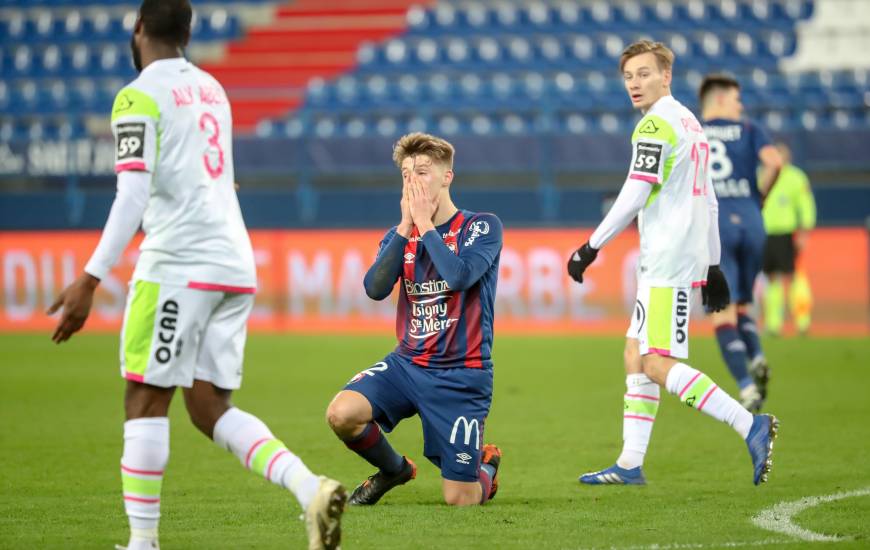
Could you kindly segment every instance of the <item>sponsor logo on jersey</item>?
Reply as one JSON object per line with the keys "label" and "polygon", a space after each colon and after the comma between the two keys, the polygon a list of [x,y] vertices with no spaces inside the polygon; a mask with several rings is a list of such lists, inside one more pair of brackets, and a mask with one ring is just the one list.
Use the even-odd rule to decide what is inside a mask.
{"label": "sponsor logo on jersey", "polygon": [[481,235],[485,235],[489,233],[490,229],[488,222],[484,220],[474,221],[471,225],[471,233],[463,245],[467,247],[472,245],[477,238]]}
{"label": "sponsor logo on jersey", "polygon": [[[160,317],[158,323],[157,335],[158,345],[155,351],[155,359],[162,364],[166,364],[172,357],[173,353],[171,346],[175,339],[176,327],[179,314],[179,304],[173,300],[166,300],[160,308]],[[180,351],[180,340],[176,347],[176,356]]]}
{"label": "sponsor logo on jersey", "polygon": [[415,296],[441,294],[451,290],[446,281],[442,280],[430,280],[423,282],[417,282],[404,279],[404,286],[407,296]]}
{"label": "sponsor logo on jersey", "polygon": [[635,160],[632,166],[632,172],[654,175],[658,175],[661,158],[663,151],[663,145],[659,143],[641,142],[637,142],[635,149]]}
{"label": "sponsor logo on jersey", "polygon": [[687,338],[688,312],[688,292],[681,289],[677,291],[677,300],[675,320],[675,339],[677,343],[681,344],[685,342]]}
{"label": "sponsor logo on jersey", "polygon": [[647,134],[654,134],[658,132],[659,128],[655,124],[651,118],[642,125],[638,131],[638,133]]}
{"label": "sponsor logo on jersey", "polygon": [[415,254],[409,252],[404,255],[404,263],[407,264],[414,264]]}
{"label": "sponsor logo on jersey", "polygon": [[145,124],[140,121],[135,123],[129,123],[119,124],[117,128],[117,135],[116,152],[118,161],[133,159],[142,159],[144,156],[145,132]]}
{"label": "sponsor logo on jersey", "polygon": [[412,319],[410,318],[408,336],[417,339],[425,339],[448,329],[457,322],[458,318],[448,316],[448,304],[442,300],[448,299],[447,294],[423,300],[410,302]]}
{"label": "sponsor logo on jersey", "polygon": [[113,113],[119,113],[128,110],[133,106],[134,102],[126,94],[122,93],[117,99],[115,103],[115,108]]}

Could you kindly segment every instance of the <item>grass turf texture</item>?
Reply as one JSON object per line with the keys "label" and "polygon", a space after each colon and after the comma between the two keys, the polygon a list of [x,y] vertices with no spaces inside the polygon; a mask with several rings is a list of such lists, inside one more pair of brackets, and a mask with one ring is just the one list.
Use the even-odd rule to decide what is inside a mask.
{"label": "grass turf texture", "polygon": [[[869,487],[870,396],[870,341],[845,339],[777,340],[764,342],[774,372],[769,408],[782,422],[770,483],[754,488],[745,444],[728,427],[686,407],[664,392],[646,466],[647,487],[587,487],[577,484],[577,474],[611,465],[621,448],[622,338],[501,337],[496,342],[495,401],[485,436],[504,450],[498,497],[489,505],[472,509],[452,509],[442,504],[439,473],[423,456],[419,419],[408,419],[389,437],[395,448],[418,461],[418,479],[393,491],[374,508],[351,508],[346,515],[344,549],[421,548],[569,548],[692,545],[715,547],[733,543],[795,548],[798,541],[754,527],[749,520],[755,513],[780,501]],[[59,347],[50,343],[48,335],[1,335],[3,383],[0,387],[0,548],[108,548],[127,539],[118,468],[122,442],[122,382],[117,373],[117,336],[84,334]],[[163,548],[303,548],[306,540],[293,496],[242,469],[236,459],[197,433],[187,420],[180,394],[171,411],[171,450],[162,497],[161,543]],[[373,469],[342,446],[327,428],[323,416],[328,401],[353,374],[379,360],[392,345],[390,338],[255,335],[249,338],[244,386],[235,397],[236,405],[261,417],[316,472],[335,476],[351,489]],[[870,546],[870,496],[824,504],[798,514],[798,524],[821,533],[850,536],[854,540],[836,544],[836,549]],[[691,364],[706,372],[733,395],[736,391],[711,339],[694,339]]]}

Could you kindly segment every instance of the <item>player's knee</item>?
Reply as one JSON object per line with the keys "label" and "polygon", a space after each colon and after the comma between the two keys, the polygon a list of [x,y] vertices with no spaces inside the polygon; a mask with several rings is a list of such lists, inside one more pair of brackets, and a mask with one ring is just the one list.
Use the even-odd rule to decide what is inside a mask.
{"label": "player's knee", "polygon": [[654,382],[660,385],[665,385],[667,374],[670,368],[676,361],[669,357],[666,357],[653,353],[642,356],[642,361],[643,373]]}
{"label": "player's knee", "polygon": [[627,342],[625,346],[623,356],[625,369],[627,374],[631,374],[640,373],[642,368],[641,359],[637,345]]}
{"label": "player's knee", "polygon": [[351,399],[341,393],[339,393],[328,406],[326,414],[327,423],[337,435],[342,436],[353,435],[359,426],[365,424],[366,420],[361,413],[356,403]]}
{"label": "player's knee", "polygon": [[445,503],[451,506],[468,506],[480,504],[480,493],[467,488],[444,488],[444,497]]}
{"label": "player's knee", "polygon": [[208,437],[212,437],[214,428],[218,420],[226,411],[228,407],[221,404],[213,403],[205,403],[190,401],[186,402],[189,417],[193,425],[200,431]]}

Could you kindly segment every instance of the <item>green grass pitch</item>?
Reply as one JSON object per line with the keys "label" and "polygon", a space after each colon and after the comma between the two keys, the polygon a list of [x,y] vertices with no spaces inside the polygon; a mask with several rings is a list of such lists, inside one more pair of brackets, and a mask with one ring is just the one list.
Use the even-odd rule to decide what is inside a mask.
{"label": "green grass pitch", "polygon": [[[396,449],[418,461],[418,479],[393,491],[374,508],[349,510],[344,518],[344,549],[459,549],[684,548],[821,546],[753,526],[751,516],[776,503],[870,487],[870,339],[775,340],[764,342],[774,371],[769,410],[782,420],[769,484],[752,486],[750,461],[744,444],[728,427],[683,406],[665,392],[645,468],[647,487],[583,487],[576,482],[578,474],[612,464],[621,446],[622,373],[620,337],[498,337],[495,349],[495,396],[485,438],[504,449],[500,491],[493,503],[474,509],[452,509],[442,504],[439,473],[423,456],[419,420],[407,419],[389,438]],[[126,541],[127,528],[120,495],[119,460],[122,442],[122,382],[117,373],[117,336],[82,334],[63,346],[52,346],[47,335],[0,335],[2,382],[0,386],[0,548],[110,548]],[[254,335],[249,338],[244,386],[235,396],[235,404],[261,417],[314,471],[336,477],[351,489],[371,472],[371,467],[343,447],[327,428],[323,414],[330,399],[353,374],[379,360],[394,345],[389,337]],[[304,548],[305,539],[298,506],[289,494],[242,469],[234,457],[213,445],[189,424],[179,394],[171,412],[171,453],[163,488],[161,545],[166,550],[182,548]],[[852,539],[832,545],[837,549],[870,546],[870,495],[813,506],[797,515],[794,521],[808,530]],[[712,339],[695,338],[690,364],[704,371],[733,395],[735,386],[723,366]]]}

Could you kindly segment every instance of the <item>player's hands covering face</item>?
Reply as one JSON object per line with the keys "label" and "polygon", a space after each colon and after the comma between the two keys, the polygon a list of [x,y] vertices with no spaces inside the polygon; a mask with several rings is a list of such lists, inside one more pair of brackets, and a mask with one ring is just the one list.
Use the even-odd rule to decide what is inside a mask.
{"label": "player's hands covering face", "polygon": [[50,316],[62,308],[61,318],[52,337],[54,343],[61,343],[67,340],[76,332],[81,329],[89,315],[95,291],[99,280],[84,272],[75,281],[62,291],[56,300],[47,311]]}
{"label": "player's hands covering face", "polygon": [[437,199],[432,197],[427,186],[414,174],[410,179],[408,186],[409,196],[409,202],[410,214],[419,230],[421,225],[431,225],[431,221],[437,208]]}

